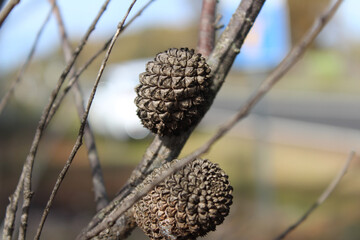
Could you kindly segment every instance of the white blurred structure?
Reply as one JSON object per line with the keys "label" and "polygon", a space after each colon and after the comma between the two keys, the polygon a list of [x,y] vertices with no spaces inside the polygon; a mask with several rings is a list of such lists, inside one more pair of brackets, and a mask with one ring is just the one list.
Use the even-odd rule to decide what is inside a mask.
{"label": "white blurred structure", "polygon": [[99,86],[96,94],[90,114],[90,123],[96,132],[106,135],[110,135],[115,138],[120,139],[125,139],[129,138],[140,139],[144,138],[148,135],[149,131],[143,127],[136,113],[136,106],[134,101],[136,94],[134,89],[139,82],[138,77],[139,73],[144,72],[146,63],[149,59],[142,59],[122,63],[118,65],[109,66],[103,80],[104,84]]}

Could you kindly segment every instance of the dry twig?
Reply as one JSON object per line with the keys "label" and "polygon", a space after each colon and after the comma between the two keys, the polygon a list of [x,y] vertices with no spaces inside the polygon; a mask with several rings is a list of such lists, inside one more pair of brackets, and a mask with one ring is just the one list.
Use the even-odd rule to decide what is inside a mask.
{"label": "dry twig", "polygon": [[35,239],[39,239],[47,216],[56,194],[68,170],[69,169],[74,158],[81,146],[88,115],[99,83],[111,52],[114,45],[117,39],[120,34],[124,24],[132,8],[136,1],[137,0],[133,0],[121,22],[118,25],[117,30],[112,39],[111,43],[110,43],[104,58],[101,65],[97,76],[91,93],[88,101],[87,106],[81,120],[81,124],[76,142],[69,157],[64,166],[57,179],[54,187],[45,209],[35,237]]}
{"label": "dry twig", "polygon": [[[85,144],[87,148],[88,153],[88,157],[92,172],[93,189],[95,195],[96,209],[99,210],[106,206],[108,203],[108,198],[106,190],[100,163],[93,133],[89,124],[87,120],[87,122],[84,131],[84,138]],[[67,36],[64,24],[58,7],[55,0],[49,0],[50,3],[54,4],[54,14],[56,18],[58,25],[61,37],[62,46],[65,58],[67,62],[71,59],[72,52],[72,48]],[[75,81],[75,86],[73,90],[75,97],[75,102],[80,119],[84,113],[83,97],[79,83]],[[76,70],[75,66],[71,71],[70,75],[73,75]]]}
{"label": "dry twig", "polygon": [[306,211],[304,215],[299,218],[297,222],[296,222],[290,226],[282,233],[277,237],[273,240],[279,240],[283,239],[291,232],[308,218],[311,213],[317,208],[329,197],[341,180],[346,173],[352,160],[353,160],[355,156],[355,152],[353,150],[349,155],[347,160],[342,168],[332,181],[324,191],[313,205]]}
{"label": "dry twig", "polygon": [[[17,76],[12,83],[9,89],[1,100],[0,105],[0,116],[7,103],[14,91],[16,86],[20,82],[22,78],[24,73],[29,65],[35,52],[38,43],[41,35],[43,31],[51,16],[52,9],[50,9],[49,13],[44,21],[37,34],[34,42],[30,51],[24,64],[18,73]],[[10,202],[6,210],[6,216],[10,216],[9,217],[8,221],[5,221],[3,232],[3,239],[10,239],[12,235],[14,227],[15,215],[16,210],[17,212],[17,205],[21,190],[20,188],[17,188],[13,195],[9,198]],[[19,182],[24,181],[21,177]]]}
{"label": "dry twig", "polygon": [[[24,199],[22,208],[21,225],[19,238],[24,240],[26,231],[28,217],[28,213],[30,205],[32,194],[31,187],[32,171],[34,160],[36,155],[40,140],[44,131],[46,127],[46,122],[50,109],[56,98],[64,81],[78,56],[86,43],[92,31],[94,30],[97,23],[100,18],[105,10],[110,0],[106,0],[96,17],[83,38],[80,42],[73,55],[68,65],[66,66],[61,75],[54,90],[53,90],[50,98],[48,103],[44,109],[43,113],[41,117],[28,155],[23,166],[22,172],[15,190],[14,193],[10,199],[10,202],[7,208],[7,213],[5,217],[5,222],[4,226],[14,226],[15,214],[19,200],[17,192],[19,194],[24,187],[23,194]],[[5,239],[11,239],[13,231],[9,231],[8,229],[4,228],[3,235],[7,235]]]}
{"label": "dry twig", "polygon": [[[109,38],[102,47],[79,68],[77,72],[73,74],[69,81],[67,85],[59,95],[53,105],[48,116],[47,120],[46,125],[49,123],[53,116],[57,111],[68,92],[72,87],[78,79],[80,76],[94,60],[104,52],[108,47],[111,41],[111,38]],[[149,0],[129,21],[125,24],[121,31],[123,31],[138,17],[139,17],[148,6],[156,0]]]}
{"label": "dry twig", "polygon": [[[46,124],[47,125],[54,115],[68,92],[77,81],[80,76],[87,68],[102,52],[106,50],[111,42],[112,39],[110,38],[82,67],[78,69],[78,70],[72,77],[69,81],[67,85],[64,89],[59,95],[56,101],[52,106],[47,119]],[[142,14],[145,9],[150,6],[150,4],[154,2],[156,0],[150,0],[140,9],[139,9],[137,13],[120,29],[120,33],[124,31],[134,20]]]}
{"label": "dry twig", "polygon": [[[13,234],[14,228],[14,224],[18,205],[19,197],[20,199],[21,188],[17,187],[13,194],[9,197],[9,203],[6,209],[2,237],[3,240],[11,240]],[[22,174],[20,177],[19,182],[22,183],[24,175]]]}
{"label": "dry twig", "polygon": [[28,212],[30,207],[31,199],[33,194],[31,190],[32,174],[33,165],[41,137],[46,127],[46,120],[52,105],[54,102],[59,92],[61,87],[74,64],[77,58],[87,41],[89,37],[106,8],[110,0],[106,0],[98,14],[83,38],[79,45],[74,52],[71,59],[61,75],[56,87],[52,93],[50,100],[44,111],[35,134],[35,136],[29,153],[26,159],[23,170],[24,174],[25,174],[23,186],[24,190],[23,191],[24,201],[23,201],[21,221],[20,234],[21,238],[25,236],[28,218]]}

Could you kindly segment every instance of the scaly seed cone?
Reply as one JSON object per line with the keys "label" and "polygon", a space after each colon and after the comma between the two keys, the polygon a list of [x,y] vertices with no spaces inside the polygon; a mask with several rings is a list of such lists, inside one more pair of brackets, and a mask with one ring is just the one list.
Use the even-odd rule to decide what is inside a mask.
{"label": "scaly seed cone", "polygon": [[[215,230],[216,225],[221,224],[229,212],[230,205],[232,204],[232,188],[225,173],[218,165],[206,160],[196,159],[158,185],[151,191],[133,206],[135,220],[140,228],[153,240],[180,239],[195,239],[199,236],[204,236],[207,232]],[[161,168],[157,169],[144,180],[143,184],[149,183],[155,178],[161,174],[164,169],[171,168],[172,163],[179,160],[174,160],[173,162],[165,164]]]}
{"label": "scaly seed cone", "polygon": [[209,77],[210,69],[205,60],[200,54],[195,54],[193,50],[186,48],[177,49],[172,48],[164,52],[157,54],[153,61],[147,63],[145,72],[140,74],[140,84],[136,88],[137,96],[134,103],[138,106],[137,113],[141,120],[143,125],[154,133],[161,135],[169,135],[178,134],[188,129],[192,126],[198,123],[205,111],[205,107],[209,96]]}

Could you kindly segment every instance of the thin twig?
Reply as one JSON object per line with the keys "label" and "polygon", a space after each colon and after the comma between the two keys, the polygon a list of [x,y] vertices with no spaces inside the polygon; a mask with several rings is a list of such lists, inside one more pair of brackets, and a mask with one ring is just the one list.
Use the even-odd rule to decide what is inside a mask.
{"label": "thin twig", "polygon": [[[305,35],[299,44],[298,43],[279,65],[260,86],[235,116],[218,130],[217,133],[202,146],[192,153],[179,161],[170,169],[164,171],[162,175],[155,179],[152,183],[147,185],[142,189],[125,199],[127,201],[122,201],[122,204],[116,208],[102,220],[103,221],[87,232],[86,237],[93,237],[106,228],[114,223],[117,218],[123,214],[137,201],[155,186],[169,176],[182,168],[187,164],[208,151],[213,145],[217,141],[222,137],[240,120],[248,115],[248,114],[258,102],[281,78],[301,57],[308,47],[330,19],[336,11],[341,1],[339,1],[332,7],[323,13],[315,22],[313,26]],[[219,82],[217,87],[221,87],[222,83]],[[226,67],[220,65],[220,69]],[[116,197],[114,201],[119,201]]]}
{"label": "thin twig", "polygon": [[[5,96],[1,99],[0,106],[0,115],[14,91],[16,86],[21,80],[25,72],[31,61],[42,33],[51,16],[52,10],[51,8],[48,14],[40,28],[35,38],[35,40],[30,51],[24,64],[18,73],[17,76],[12,83],[10,89],[6,92]],[[3,232],[2,239],[11,239],[14,228],[14,224],[17,207],[17,204],[19,200],[20,194],[22,187],[23,176],[19,178],[19,182],[14,193],[10,198],[10,204],[7,206],[6,215],[10,217],[5,220]]]}
{"label": "thin twig", "polygon": [[[101,53],[107,49],[112,39],[113,38],[110,38],[82,67],[77,71],[69,81],[67,85],[64,89],[59,95],[56,101],[53,105],[47,119],[46,126],[52,118],[56,112],[61,103],[69,91],[78,79],[79,77],[87,68]],[[138,17],[144,12],[144,10],[148,8],[155,0],[150,0],[140,9],[139,9],[137,13],[130,19],[127,22],[120,31],[122,32]]]}
{"label": "thin twig", "polygon": [[[24,198],[22,209],[21,224],[19,238],[24,240],[27,226],[28,215],[31,199],[32,194],[31,189],[31,185],[32,171],[34,160],[36,155],[40,140],[44,131],[46,127],[46,120],[49,113],[50,109],[56,98],[64,81],[78,56],[86,43],[92,31],[94,30],[97,23],[104,11],[105,11],[106,7],[110,0],[106,0],[98,14],[84,36],[79,45],[76,49],[69,64],[66,66],[61,75],[54,90],[53,90],[50,98],[48,103],[44,109],[43,113],[41,117],[28,155],[25,162],[19,179],[23,180],[18,182],[15,192],[20,191],[24,188],[23,194]],[[11,214],[5,216],[5,222],[14,220],[15,218],[11,215],[16,213],[8,212]],[[16,201],[8,203],[13,206],[18,204],[18,198],[11,198],[11,201]],[[8,226],[13,226],[13,223],[8,223]]]}
{"label": "thin twig", "polygon": [[46,127],[52,119],[55,114],[69,91],[73,86],[80,76],[90,65],[93,61],[105,51],[110,43],[110,41],[109,41],[90,58],[81,68],[79,68],[77,72],[71,77],[66,86],[61,93],[60,92],[57,98],[53,104],[50,110],[48,117],[46,121]]}
{"label": "thin twig", "polygon": [[198,38],[197,52],[201,53],[206,59],[209,56],[212,51],[214,47],[215,37],[215,19],[217,0],[203,0],[202,10],[200,18],[200,20]]}
{"label": "thin twig", "polygon": [[108,60],[113,47],[117,39],[120,34],[124,24],[132,8],[137,0],[133,0],[121,22],[118,25],[117,31],[114,35],[106,53],[101,65],[97,76],[91,93],[88,101],[86,109],[82,117],[81,124],[76,142],[70,155],[67,161],[59,175],[57,179],[54,187],[45,209],[40,223],[37,232],[35,239],[39,239],[46,219],[51,206],[58,190],[68,170],[69,169],[74,158],[81,146],[88,115],[99,83]]}
{"label": "thin twig", "polygon": [[[82,72],[86,70],[86,69],[101,53],[107,49],[112,39],[110,38],[80,69],[77,72],[69,81],[67,86],[64,89],[57,99],[57,100],[53,105],[51,110],[46,124],[47,124],[56,112],[61,103],[65,97],[67,93],[78,79]],[[128,21],[127,22],[121,30],[122,33],[137,17],[139,17],[148,6],[156,0],[149,0],[132,18]],[[130,183],[126,186],[129,186],[129,188],[125,187],[122,189],[130,189],[130,186],[134,186],[132,185],[134,184]],[[111,205],[106,208],[110,208],[109,209],[114,207],[114,205]],[[122,192],[126,193],[129,191],[124,191]],[[126,196],[126,194],[123,195]]]}
{"label": "thin twig", "polygon": [[30,63],[32,59],[34,54],[40,38],[44,29],[50,18],[51,17],[52,9],[50,9],[48,14],[41,26],[36,36],[33,44],[24,64],[23,64],[16,77],[12,82],[10,87],[3,97],[0,102],[0,116],[7,104],[10,98],[15,90],[16,86],[21,82],[22,78]]}
{"label": "thin twig", "polygon": [[66,67],[61,75],[56,87],[53,91],[50,100],[43,113],[37,129],[35,135],[30,151],[26,159],[23,170],[25,174],[24,181],[24,188],[23,193],[24,199],[22,207],[21,225],[19,235],[19,239],[25,239],[28,217],[29,207],[30,209],[31,198],[33,194],[31,190],[32,174],[33,165],[41,137],[46,127],[46,120],[48,116],[50,109],[56,98],[64,81],[71,69],[75,62],[75,61],[86,43],[89,37],[106,8],[110,0],[106,0],[101,9],[80,43],[73,54],[71,59],[68,63]]}
{"label": "thin twig", "polygon": [[4,221],[4,226],[2,235],[2,239],[5,240],[11,240],[13,233],[14,229],[14,225],[18,203],[20,196],[20,195],[22,188],[22,184],[24,175],[22,174],[20,177],[19,182],[14,192],[9,198],[9,203],[6,209],[6,213],[5,215],[6,217]]}
{"label": "thin twig", "polygon": [[67,161],[64,167],[60,173],[57,179],[49,199],[45,208],[36,234],[34,238],[35,239],[39,239],[46,219],[50,210],[51,207],[56,194],[72,162],[72,161],[82,144],[82,137],[84,132],[84,127],[82,124],[79,131],[79,134],[77,138],[76,143],[72,150],[68,160]]}
{"label": "thin twig", "polygon": [[20,0],[10,0],[1,11],[0,14],[0,29],[4,21],[8,16],[15,6],[20,3]]}
{"label": "thin twig", "polygon": [[[84,63],[82,67],[80,67],[76,73],[71,77],[67,85],[59,95],[52,107],[48,116],[46,124],[47,125],[57,111],[58,108],[60,107],[61,103],[69,91],[80,76],[94,60],[104,52],[108,47],[110,43],[112,38],[109,38],[105,43],[93,56],[89,58],[87,62]],[[123,31],[138,17],[139,17],[148,6],[156,0],[149,0],[129,21],[125,24],[121,31]]]}
{"label": "thin twig", "polygon": [[[108,203],[108,198],[106,190],[103,176],[96,146],[94,136],[87,120],[86,126],[84,130],[84,138],[85,144],[87,148],[89,161],[92,172],[93,189],[95,195],[96,209],[99,210],[106,206]],[[64,52],[65,60],[68,62],[71,58],[72,52],[72,48],[67,36],[65,28],[60,11],[56,3],[56,0],[49,0],[50,3],[54,3],[54,14],[56,18],[58,25],[61,37],[62,47]],[[76,82],[74,88],[72,88],[75,96],[75,102],[77,109],[78,114],[80,119],[84,113],[84,102],[83,97],[80,86],[78,82]],[[76,71],[76,67],[73,67],[71,75],[73,75]]]}
{"label": "thin twig", "polygon": [[241,47],[253,24],[261,8],[265,4],[265,0],[242,0],[240,4],[230,20],[228,25],[218,39],[214,49],[207,60],[207,62],[211,69],[212,83],[211,87],[214,97],[220,89],[225,80],[228,73],[236,57],[240,52]]}
{"label": "thin twig", "polygon": [[307,219],[311,213],[315,210],[329,197],[341,180],[346,173],[352,160],[353,160],[355,156],[355,152],[353,150],[349,155],[347,160],[342,168],[332,181],[316,201],[305,213],[304,215],[299,218],[297,222],[296,222],[290,226],[282,233],[277,237],[273,240],[279,240],[283,239],[291,232]]}
{"label": "thin twig", "polygon": [[[3,236],[3,240],[11,239],[14,227],[15,214],[19,200],[20,193],[23,187],[24,169],[19,179],[16,189],[9,199],[11,201],[7,207],[4,223]],[[44,128],[46,127],[56,112],[57,109],[60,105],[66,94],[70,89],[79,77],[87,68],[102,52],[106,50],[112,39],[109,39],[103,46],[103,47],[96,52],[77,72],[70,80],[67,86],[64,90],[58,97],[56,102],[52,106],[51,110],[48,115]],[[140,16],[145,9],[156,0],[150,0],[123,26],[122,31],[126,29],[136,18]],[[94,21],[96,23],[103,12],[104,12],[109,1],[106,1],[100,11],[101,11]],[[86,42],[88,33],[87,33],[81,42],[78,48],[78,53],[82,50],[82,45]],[[64,80],[67,74],[65,69],[60,79]],[[92,24],[88,30],[94,30],[94,24]],[[33,142],[33,145],[39,143]],[[44,113],[46,112],[44,109]]]}

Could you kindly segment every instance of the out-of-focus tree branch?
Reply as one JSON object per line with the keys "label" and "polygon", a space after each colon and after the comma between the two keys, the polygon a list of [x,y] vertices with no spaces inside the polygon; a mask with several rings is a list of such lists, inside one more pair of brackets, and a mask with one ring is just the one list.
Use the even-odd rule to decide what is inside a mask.
{"label": "out-of-focus tree branch", "polygon": [[35,159],[41,138],[47,126],[47,119],[51,108],[56,99],[65,80],[76,60],[94,29],[100,18],[104,12],[110,0],[106,0],[82,39],[73,54],[70,62],[66,66],[60,76],[47,104],[44,109],[37,127],[29,152],[27,156],[17,185],[13,195],[10,198],[10,202],[7,209],[4,222],[4,226],[12,227],[12,229],[4,228],[3,233],[6,237],[5,239],[11,239],[13,232],[13,228],[15,219],[15,215],[21,190],[23,190],[23,200],[20,232],[19,237],[20,239],[25,238],[28,218],[28,214],[31,202],[32,193],[31,189],[33,164]]}
{"label": "out-of-focus tree branch", "polygon": [[202,54],[203,56],[207,58],[213,50],[215,41],[215,22],[216,10],[217,0],[203,0],[202,10],[200,18],[199,29],[198,37],[197,52]]}
{"label": "out-of-focus tree branch", "polygon": [[[9,0],[7,4],[1,9],[0,14],[0,29],[2,25],[5,20],[16,5],[20,3],[20,0]],[[0,5],[0,8],[3,3],[3,0]]]}
{"label": "out-of-focus tree branch", "polygon": [[85,127],[87,122],[88,115],[93,101],[95,96],[96,91],[105,68],[110,55],[115,43],[119,36],[126,20],[135,3],[138,0],[133,0],[123,18],[121,22],[119,22],[116,33],[114,35],[109,45],[104,58],[100,67],[91,93],[89,97],[88,102],[83,115],[82,114],[80,127],[76,142],[75,143],[69,157],[59,175],[46,206],[36,234],[35,239],[39,239],[46,219],[51,206],[54,200],[58,190],[60,186],[66,175],[66,174],[70,167],[75,156],[82,145]]}
{"label": "out-of-focus tree branch", "polygon": [[[97,149],[96,146],[94,136],[88,121],[84,129],[84,141],[87,148],[88,153],[88,157],[92,172],[93,189],[94,191],[97,210],[100,210],[108,204],[108,198],[106,190]],[[57,21],[61,37],[62,46],[65,58],[67,62],[70,61],[73,50],[67,36],[65,28],[60,11],[57,5],[55,0],[49,0],[50,3],[54,4],[54,15]],[[77,80],[73,89],[75,97],[75,102],[79,117],[81,118],[84,113],[84,101],[80,86]],[[69,75],[73,75],[77,71],[74,66]]]}
{"label": "out-of-focus tree branch", "polygon": [[[3,97],[0,102],[0,115],[8,102],[16,87],[21,80],[27,68],[31,61],[34,54],[41,35],[44,29],[50,18],[53,9],[51,9],[39,30],[36,36],[35,40],[24,64],[21,68],[17,74],[16,78],[12,82],[10,87]],[[4,227],[2,237],[4,239],[11,239],[13,232],[14,228],[15,214],[17,210],[17,205],[20,195],[21,189],[19,184],[15,191],[10,197],[10,203],[6,209],[6,214],[7,218],[5,218]],[[23,175],[19,180],[19,182],[23,182]]]}
{"label": "out-of-focus tree branch", "polygon": [[60,89],[73,66],[76,60],[94,29],[99,20],[106,8],[110,0],[106,0],[98,14],[89,28],[85,34],[79,45],[74,52],[70,60],[63,71],[60,77],[56,86],[51,95],[50,100],[44,111],[42,115],[37,129],[34,138],[30,151],[27,157],[24,165],[23,172],[25,175],[23,185],[23,193],[24,199],[22,209],[21,224],[20,231],[20,235],[26,236],[25,235],[28,218],[28,214],[31,202],[31,197],[33,194],[31,189],[33,166],[35,158],[38,148],[40,140],[46,128],[47,117],[48,117],[51,107],[59,93]]}

